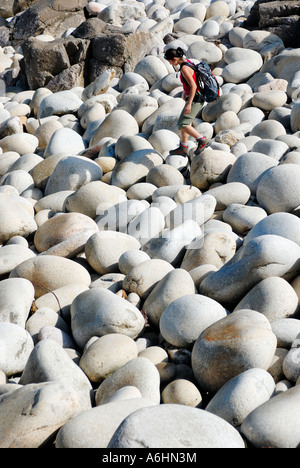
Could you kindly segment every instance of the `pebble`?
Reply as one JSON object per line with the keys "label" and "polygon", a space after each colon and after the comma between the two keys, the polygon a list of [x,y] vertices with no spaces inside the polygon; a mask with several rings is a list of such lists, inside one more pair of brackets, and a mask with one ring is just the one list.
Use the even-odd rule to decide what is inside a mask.
{"label": "pebble", "polygon": [[187,380],[183,379],[176,379],[168,384],[164,389],[162,393],[162,402],[165,404],[175,404],[188,406],[193,407],[201,407],[202,401],[202,397],[200,392],[196,386],[191,382]]}

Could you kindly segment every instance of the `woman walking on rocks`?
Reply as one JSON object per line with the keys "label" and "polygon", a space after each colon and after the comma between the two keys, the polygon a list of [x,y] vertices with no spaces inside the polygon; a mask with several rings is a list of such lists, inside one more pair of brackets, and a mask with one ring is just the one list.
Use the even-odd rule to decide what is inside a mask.
{"label": "woman walking on rocks", "polygon": [[191,67],[187,65],[187,61],[184,55],[184,51],[179,46],[177,49],[171,48],[167,49],[164,56],[167,61],[173,66],[180,66],[180,79],[182,83],[184,91],[184,97],[186,103],[178,121],[178,127],[180,130],[181,141],[179,147],[169,152],[172,155],[188,155],[188,137],[190,136],[196,139],[197,147],[194,153],[196,155],[203,151],[207,144],[206,138],[197,132],[192,123],[204,105],[204,101],[197,83],[195,71]]}

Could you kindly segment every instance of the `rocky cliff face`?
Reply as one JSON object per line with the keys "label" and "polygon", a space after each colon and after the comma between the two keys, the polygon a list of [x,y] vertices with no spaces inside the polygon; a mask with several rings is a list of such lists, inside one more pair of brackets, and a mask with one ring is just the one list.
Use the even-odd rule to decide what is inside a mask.
{"label": "rocky cliff face", "polygon": [[[13,9],[16,15],[12,22],[6,25],[0,26],[0,46],[12,45],[16,46],[21,45],[24,58],[22,65],[22,70],[31,89],[46,87],[55,92],[65,89],[70,89],[76,86],[86,86],[107,69],[113,70],[115,76],[122,76],[123,72],[132,71],[137,62],[156,44],[153,34],[147,32],[124,33],[121,28],[94,16],[89,17],[85,10],[86,0],[14,0]],[[50,42],[39,40],[41,35],[49,35],[56,39]],[[65,37],[65,32],[70,29],[74,30],[72,34]]]}
{"label": "rocky cliff face", "polygon": [[266,30],[279,36],[284,42],[286,47],[300,47],[300,2],[296,0],[282,0],[278,1],[266,0],[257,0],[251,10],[250,15],[247,19],[246,26],[250,28]]}

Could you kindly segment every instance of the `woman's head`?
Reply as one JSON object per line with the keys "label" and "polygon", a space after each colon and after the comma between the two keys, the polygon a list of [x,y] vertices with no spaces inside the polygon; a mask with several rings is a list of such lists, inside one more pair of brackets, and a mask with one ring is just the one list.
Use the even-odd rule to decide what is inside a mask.
{"label": "woman's head", "polygon": [[179,61],[177,60],[182,60],[184,56],[184,52],[182,48],[178,47],[177,49],[171,48],[170,48],[165,51],[164,58],[170,62]]}

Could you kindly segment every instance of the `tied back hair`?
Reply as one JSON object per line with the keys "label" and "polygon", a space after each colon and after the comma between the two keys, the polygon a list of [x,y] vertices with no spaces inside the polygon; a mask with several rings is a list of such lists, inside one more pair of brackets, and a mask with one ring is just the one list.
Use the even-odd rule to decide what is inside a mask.
{"label": "tied back hair", "polygon": [[164,56],[166,60],[174,60],[175,57],[180,59],[184,57],[184,52],[182,48],[178,47],[177,49],[173,48],[171,48],[167,49]]}

